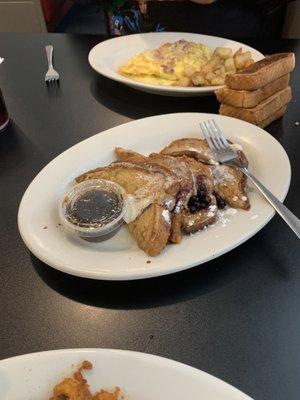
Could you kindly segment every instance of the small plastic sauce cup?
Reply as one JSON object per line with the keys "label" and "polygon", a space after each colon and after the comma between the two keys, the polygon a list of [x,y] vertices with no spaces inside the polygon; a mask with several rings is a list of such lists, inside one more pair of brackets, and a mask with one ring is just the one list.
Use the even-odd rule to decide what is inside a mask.
{"label": "small plastic sauce cup", "polygon": [[75,185],[63,196],[59,206],[59,216],[63,227],[68,231],[86,240],[97,242],[109,239],[117,233],[123,223],[123,217],[125,212],[126,192],[121,186],[111,181],[98,179],[87,180]]}

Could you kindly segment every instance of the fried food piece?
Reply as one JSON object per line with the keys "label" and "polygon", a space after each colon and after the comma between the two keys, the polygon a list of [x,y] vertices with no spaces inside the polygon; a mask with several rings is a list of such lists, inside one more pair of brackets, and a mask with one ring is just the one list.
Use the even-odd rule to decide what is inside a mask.
{"label": "fried food piece", "polygon": [[187,156],[181,156],[177,158],[183,162],[189,168],[193,175],[193,178],[195,186],[195,193],[199,188],[204,186],[204,189],[209,193],[207,194],[212,194],[213,192],[213,184],[214,186],[213,179],[212,168],[208,165]]}
{"label": "fried food piece", "polygon": [[192,177],[190,172],[185,165],[182,165],[178,160],[173,158],[173,157],[155,153],[150,154],[149,157],[144,156],[136,152],[118,147],[114,150],[119,160],[124,162],[128,162],[145,165],[151,168],[152,165],[157,165],[168,171],[169,174],[177,177],[180,187],[180,191],[184,190],[189,191],[192,186]]}
{"label": "fried food piece", "polygon": [[162,166],[152,163],[151,165],[146,163],[138,164],[123,162],[117,162],[103,168],[98,168],[83,175],[76,180],[79,181],[94,178],[107,179],[115,182],[121,185],[127,193],[132,195],[138,200],[143,199],[143,208],[139,210],[139,215],[134,215],[132,219],[127,221],[129,229],[133,235],[139,247],[148,254],[154,256],[159,254],[167,244],[170,233],[171,220],[170,216],[170,212],[165,204],[166,200],[175,202],[175,198],[179,188],[179,183],[175,175],[170,173],[168,169]]}
{"label": "fried food piece", "polygon": [[251,52],[249,51],[245,51],[247,52],[243,52],[234,56],[234,63],[237,70],[243,69],[247,63],[251,60]]}
{"label": "fried food piece", "polygon": [[177,194],[176,211],[172,214],[171,221],[171,228],[169,240],[173,243],[180,243],[182,234],[181,231],[181,216],[180,216],[182,207],[187,204],[189,197],[193,194],[194,188],[194,179],[191,171],[188,165],[179,158],[176,158],[171,156],[155,153],[150,154],[148,158],[130,150],[126,150],[121,148],[116,148],[115,151],[119,159],[125,161],[133,160],[139,164],[146,165],[150,167],[154,165],[167,169],[170,174],[177,177],[179,184],[179,193]]}
{"label": "fried food piece", "polygon": [[236,68],[234,63],[234,59],[233,58],[229,58],[227,59],[226,59],[224,63],[225,71],[227,73],[234,73],[236,72]]}
{"label": "fried food piece", "polygon": [[216,200],[215,196],[210,195],[211,201],[211,205],[206,209],[200,210],[194,213],[187,210],[183,211],[182,216],[182,228],[185,233],[194,233],[215,222],[217,213],[217,209]]}
{"label": "fried food piece", "polygon": [[115,162],[106,167],[102,167],[89,171],[75,179],[78,183],[88,179],[106,179],[117,183],[124,188],[127,193],[134,195],[138,198],[148,198],[150,203],[156,201],[162,201],[167,194],[175,197],[178,191],[179,184],[175,177],[170,177],[168,171],[154,166],[150,167],[146,165],[138,165],[133,163],[119,162]]}
{"label": "fried food piece", "polygon": [[92,364],[88,361],[84,361],[78,370],[74,373],[72,378],[67,378],[54,387],[53,392],[53,396],[48,400],[92,400],[92,396],[89,389],[89,386],[86,379],[82,375],[82,370],[87,370],[92,369]]}
{"label": "fried food piece", "polygon": [[94,395],[92,400],[118,400],[118,398],[120,393],[120,389],[121,388],[117,387],[116,388],[113,392],[109,392],[105,390],[102,390]]}
{"label": "fried food piece", "polygon": [[150,256],[155,256],[161,253],[167,244],[170,235],[171,225],[171,217],[170,212],[159,204],[154,203],[144,210],[140,216],[128,224],[129,228],[135,239],[138,246]]}
{"label": "fried food piece", "polygon": [[[166,155],[155,153],[150,154],[151,162],[158,163],[156,164],[164,166],[176,175],[180,183],[179,190],[181,192],[182,196],[187,195],[192,193],[193,189],[193,178],[192,173],[189,167],[178,158]],[[185,200],[183,198],[183,203]]]}
{"label": "fried food piece", "polygon": [[176,198],[177,198],[174,211],[171,217],[171,228],[169,240],[173,243],[178,244],[180,243],[182,238],[181,225],[181,213],[183,209],[187,204],[190,197],[194,192],[194,180],[192,172],[186,163],[182,162],[179,158],[161,154],[153,153],[150,155],[150,159],[154,162],[165,166],[175,173],[180,183],[179,190]]}
{"label": "fried food piece", "polygon": [[214,54],[215,56],[219,56],[221,59],[225,59],[232,58],[233,56],[233,52],[231,48],[221,47],[216,47],[215,51],[214,49]]}
{"label": "fried food piece", "polygon": [[194,193],[196,194],[199,189],[204,192],[209,196],[211,200],[211,204],[208,209],[204,209],[195,213],[191,213],[187,205],[182,212],[180,222],[181,220],[181,226],[183,231],[187,233],[192,233],[202,229],[206,226],[214,222],[216,217],[217,210],[215,197],[213,195],[213,177],[212,173],[211,166],[202,163],[190,157],[185,156],[181,156],[177,158],[188,167],[192,173],[195,187]]}
{"label": "fried food piece", "polygon": [[198,161],[200,161],[206,164],[215,164],[216,162],[215,158],[212,153],[207,143],[204,139],[192,138],[185,138],[181,139],[178,139],[172,142],[159,153],[166,155],[176,156],[180,156],[185,155],[194,158]]}
{"label": "fried food piece", "polygon": [[148,157],[145,156],[141,154],[131,150],[127,150],[123,148],[119,147],[116,147],[115,149],[115,153],[119,161],[134,163],[140,163],[148,160]]}
{"label": "fried food piece", "polygon": [[169,239],[172,243],[176,244],[178,244],[181,242],[182,238],[181,226],[182,222],[181,220],[182,218],[181,210],[177,211],[179,212],[173,212],[171,215],[171,224],[170,235]]}
{"label": "fried food piece", "polygon": [[246,210],[250,210],[250,203],[245,191],[246,185],[246,178],[244,174],[236,168],[230,166],[224,165],[218,165],[213,168],[214,184],[214,190],[220,197],[224,199],[226,203],[232,207],[241,209]]}

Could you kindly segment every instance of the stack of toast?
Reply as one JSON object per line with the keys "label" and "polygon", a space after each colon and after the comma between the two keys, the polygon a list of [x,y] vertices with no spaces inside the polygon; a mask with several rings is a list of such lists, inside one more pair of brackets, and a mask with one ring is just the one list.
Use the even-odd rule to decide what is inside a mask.
{"label": "stack of toast", "polygon": [[271,55],[232,75],[227,75],[225,80],[226,86],[216,91],[217,98],[221,103],[219,113],[224,115],[238,118],[254,124],[263,128],[284,114],[288,103],[292,98],[291,89],[289,85],[290,73],[295,68],[295,60],[294,53],[280,53]]}
{"label": "stack of toast", "polygon": [[[76,178],[77,183],[89,179],[106,179],[117,183],[123,187],[127,194],[127,204],[124,219],[127,224],[139,247],[149,255],[154,256],[160,254],[168,242],[178,244],[181,240],[182,234],[194,233],[215,222],[219,208],[223,208],[226,204],[231,207],[249,210],[250,204],[246,192],[246,177],[234,167],[218,164],[206,141],[198,138],[182,138],[172,142],[158,153],[153,153],[147,156],[138,153],[134,151],[116,147],[115,152],[117,160],[108,165],[87,172]],[[240,161],[247,165],[247,160],[242,150],[237,150]]]}

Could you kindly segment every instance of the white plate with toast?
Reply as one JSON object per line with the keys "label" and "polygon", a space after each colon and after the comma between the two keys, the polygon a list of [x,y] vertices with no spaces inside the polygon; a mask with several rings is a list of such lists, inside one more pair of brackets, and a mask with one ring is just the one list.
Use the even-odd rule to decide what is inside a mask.
{"label": "white plate with toast", "polygon": [[95,135],[75,145],[54,159],[38,174],[25,192],[19,208],[18,223],[20,233],[25,243],[31,252],[46,264],[69,274],[95,279],[110,280],[127,280],[147,278],[178,272],[202,264],[223,254],[243,243],[261,229],[274,216],[274,210],[251,186],[248,195],[251,206],[250,211],[239,211],[234,215],[226,215],[226,221],[222,220],[195,235],[185,235],[180,244],[169,244],[160,255],[151,258],[139,248],[125,225],[112,239],[99,243],[92,243],[67,234],[59,224],[58,208],[61,197],[74,181],[75,177],[92,168],[106,165],[115,160],[114,149],[119,146],[145,154],[158,151],[175,139],[187,137],[201,138],[199,122],[214,118],[229,140],[242,146],[247,157],[252,171],[280,200],[284,200],[290,185],[291,171],[288,156],[280,144],[267,132],[251,124],[234,118],[211,114],[193,113],[177,113],[136,120]]}
{"label": "white plate with toast", "polygon": [[[92,369],[83,371],[83,375],[89,385],[90,392],[94,395],[102,389],[113,392],[116,387],[120,388],[118,399],[131,400],[163,400],[167,399],[180,400],[184,398],[195,400],[200,396],[201,400],[251,400],[249,396],[214,376],[192,367],[169,359],[148,354],[130,351],[105,349],[66,349],[60,350],[41,352],[14,357],[0,361],[0,384],[1,400],[32,400],[49,399],[53,394],[53,388],[66,378],[70,379],[64,383],[64,390],[67,391],[67,385],[73,383],[74,387],[78,380],[71,380],[71,376],[85,360],[92,363]],[[76,384],[77,390],[84,390],[82,381],[80,385]],[[56,394],[63,392],[61,388],[56,388]]]}
{"label": "white plate with toast", "polygon": [[118,68],[125,63],[132,57],[146,50],[155,49],[164,43],[182,40],[190,41],[207,45],[212,52],[216,47],[230,47],[234,52],[241,48],[245,51],[250,51],[254,61],[258,61],[264,58],[263,54],[251,47],[235,41],[218,37],[191,33],[173,32],[156,32],[150,33],[136,34],[114,38],[97,44],[90,52],[88,59],[91,66],[98,73],[108,78],[119,82],[138,90],[154,94],[170,96],[201,96],[211,94],[220,86],[183,87],[177,86],[165,86],[157,85],[136,81],[118,73]]}

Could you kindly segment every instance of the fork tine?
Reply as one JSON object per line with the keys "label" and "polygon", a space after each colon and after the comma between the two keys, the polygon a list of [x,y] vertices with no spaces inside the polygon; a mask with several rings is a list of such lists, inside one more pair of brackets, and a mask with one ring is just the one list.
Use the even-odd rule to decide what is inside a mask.
{"label": "fork tine", "polygon": [[230,147],[229,146],[229,144],[227,140],[219,127],[216,123],[214,119],[212,119],[212,121],[216,130],[216,131],[218,134],[219,138],[225,147],[226,148]]}
{"label": "fork tine", "polygon": [[216,149],[215,145],[211,139],[211,138],[205,124],[202,122],[200,122],[200,125],[203,135],[207,142],[210,148],[213,153],[217,153],[217,149]]}
{"label": "fork tine", "polygon": [[219,136],[218,132],[214,126],[212,122],[212,120],[208,120],[208,125],[209,125],[213,136],[218,145],[219,149],[219,151],[226,150],[226,145],[225,147]]}
{"label": "fork tine", "polygon": [[212,130],[210,125],[207,120],[204,123],[208,133],[211,141],[212,141],[217,152],[221,151],[222,149],[219,144],[215,137],[213,130]]}

